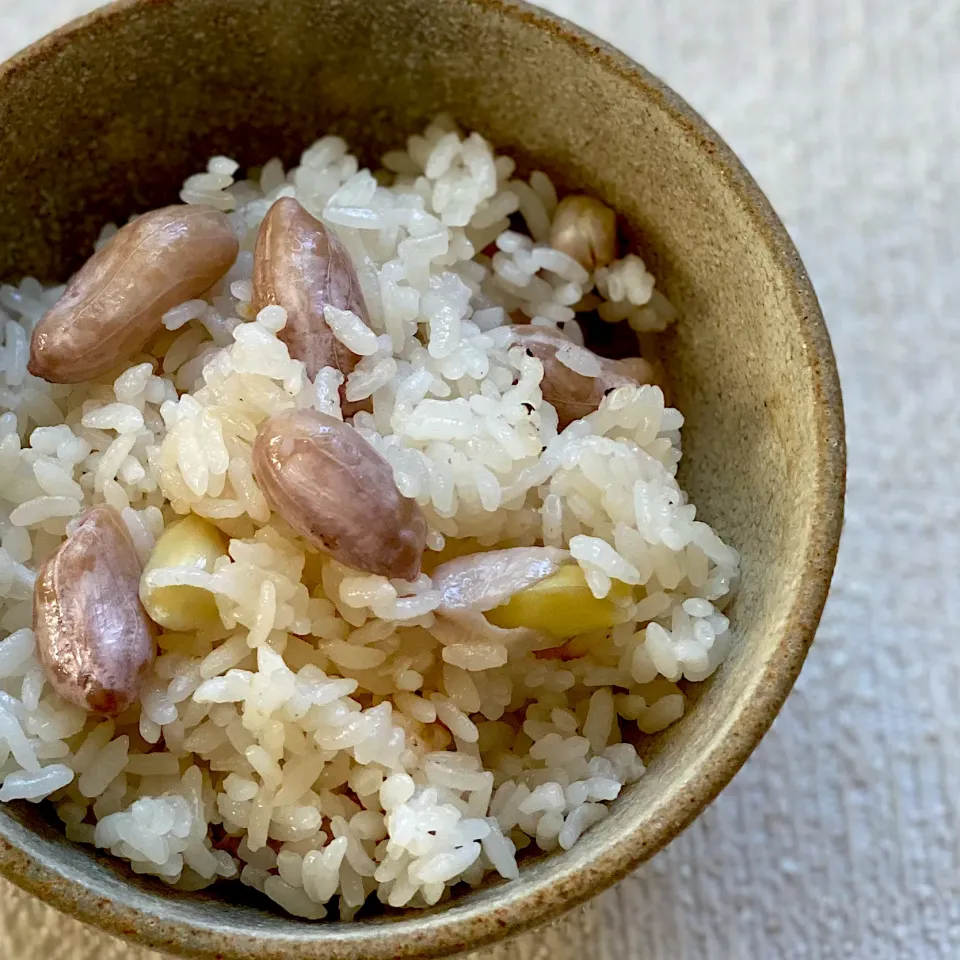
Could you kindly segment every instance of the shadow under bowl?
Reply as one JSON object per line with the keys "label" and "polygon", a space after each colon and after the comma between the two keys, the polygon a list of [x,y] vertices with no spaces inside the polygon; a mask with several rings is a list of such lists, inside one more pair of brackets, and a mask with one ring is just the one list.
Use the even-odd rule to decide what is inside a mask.
{"label": "shadow under bowl", "polygon": [[180,182],[218,152],[255,166],[276,155],[288,161],[326,131],[340,133],[370,163],[443,110],[563,186],[591,192],[613,206],[681,319],[666,341],[666,360],[686,422],[681,480],[703,518],[742,553],[742,586],[730,612],[734,634],[730,658],[711,680],[695,687],[684,719],[644,745],[648,771],[569,852],[528,860],[516,882],[490,883],[429,911],[382,915],[348,924],[302,922],[217,893],[180,894],[65,839],[39,808],[15,804],[0,810],[0,872],[57,908],[140,944],[183,955],[251,960],[350,960],[437,956],[483,945],[551,918],[607,887],[669,842],[718,794],[759,742],[794,683],[820,617],[834,564],[842,520],[845,459],[842,404],[829,338],[803,266],[776,215],[731,151],[681,99],[630,59],[573,26],[517,1],[478,0],[123,0],[51,34],[0,69],[0,278],[63,279],[85,259],[103,222],[176,200]]}

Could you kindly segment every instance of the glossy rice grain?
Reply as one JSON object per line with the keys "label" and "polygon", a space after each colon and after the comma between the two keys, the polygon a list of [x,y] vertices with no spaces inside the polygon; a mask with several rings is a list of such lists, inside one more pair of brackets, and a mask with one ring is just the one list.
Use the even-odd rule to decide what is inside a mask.
{"label": "glossy rice grain", "polygon": [[126,526],[114,509],[103,506],[89,511],[69,538],[40,567],[34,590],[34,628],[43,669],[48,680],[62,698],[92,713],[114,717],[135,701],[155,655],[154,628],[139,600],[138,591],[141,568]]}
{"label": "glossy rice grain", "polygon": [[98,377],[135,355],[160,327],[164,312],[185,301],[200,296],[225,275],[237,256],[238,243],[226,215],[205,205],[173,205],[147,213],[124,227],[86,262],[68,285],[62,297],[37,325],[32,337],[28,369],[34,375],[55,383],[78,383]]}
{"label": "glossy rice grain", "polygon": [[287,411],[267,419],[258,433],[253,452],[253,467],[256,479],[272,508],[309,542],[351,568],[386,577],[413,581],[419,575],[426,535],[426,521],[417,503],[399,494],[390,466],[351,425],[311,409]]}

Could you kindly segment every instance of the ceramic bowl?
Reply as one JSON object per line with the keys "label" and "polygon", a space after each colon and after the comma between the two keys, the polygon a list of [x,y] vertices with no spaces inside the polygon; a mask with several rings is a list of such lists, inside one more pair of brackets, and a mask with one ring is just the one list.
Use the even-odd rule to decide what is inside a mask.
{"label": "ceramic bowl", "polygon": [[0,872],[58,909],[141,944],[176,954],[249,960],[347,960],[439,956],[493,941],[556,916],[618,880],[681,832],[732,778],[778,713],[803,663],[827,594],[841,529],[844,483],[844,441],[841,399],[829,338],[807,275],[781,223],[733,153],[679,97],[627,57],[573,26],[513,0],[124,0],[71,24],[20,54],[0,70],[0,279],[26,274],[62,281],[87,255],[102,223],[176,199],[181,180],[212,154],[226,153],[251,166],[276,155],[290,161],[318,135],[335,129],[373,160],[443,109],[565,186],[594,193],[619,211],[630,235],[681,317],[665,348],[678,405],[686,417],[682,482],[706,519],[743,554],[741,590],[731,610],[735,638],[728,661],[710,681],[695,687],[684,719],[643,745],[649,771],[571,851],[527,861],[518,881],[491,883],[426,912],[392,913],[349,924],[303,922],[271,912],[233,887],[207,894],[180,894],[65,840],[42,807],[12,805],[0,811]]}

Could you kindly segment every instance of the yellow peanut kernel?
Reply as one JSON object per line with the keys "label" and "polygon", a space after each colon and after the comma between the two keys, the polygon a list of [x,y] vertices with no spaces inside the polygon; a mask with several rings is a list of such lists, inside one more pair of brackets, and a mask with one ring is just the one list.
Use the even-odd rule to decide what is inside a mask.
{"label": "yellow peanut kernel", "polygon": [[503,628],[525,627],[547,631],[560,639],[568,639],[584,633],[611,627],[617,622],[617,610],[633,593],[631,586],[615,580],[609,594],[603,598],[594,598],[582,569],[578,564],[567,564],[551,576],[513,595],[508,602],[488,612],[486,616],[493,625]]}
{"label": "yellow peanut kernel", "polygon": [[215,561],[227,553],[225,538],[214,525],[195,515],[190,515],[167,526],[158,540],[144,570],[140,588],[140,599],[150,618],[166,629],[177,631],[192,631],[215,626],[221,622],[213,593],[198,586],[182,585],[155,587],[148,584],[148,574],[154,570],[173,567],[186,567],[212,573]]}

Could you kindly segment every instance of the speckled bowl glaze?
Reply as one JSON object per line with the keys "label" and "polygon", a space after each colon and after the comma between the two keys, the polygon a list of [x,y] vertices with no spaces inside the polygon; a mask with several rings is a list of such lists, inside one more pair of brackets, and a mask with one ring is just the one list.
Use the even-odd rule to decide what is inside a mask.
{"label": "speckled bowl glaze", "polygon": [[841,397],[828,335],[803,266],[781,224],[736,157],[682,100],[626,57],[569,24],[509,0],[126,0],[63,28],[0,69],[0,279],[27,273],[61,280],[84,259],[102,222],[175,199],[180,181],[211,154],[225,152],[250,165],[278,154],[289,161],[317,136],[332,129],[347,137],[369,161],[444,109],[523,161],[546,168],[562,185],[588,190],[615,207],[681,318],[665,349],[679,407],[687,418],[682,482],[708,521],[743,554],[742,589],[731,610],[736,638],[728,662],[710,681],[693,689],[684,719],[643,746],[649,772],[614,804],[613,813],[567,853],[529,860],[518,881],[493,883],[426,912],[396,913],[353,923],[306,923],[266,911],[234,887],[215,894],[180,894],[65,840],[40,807],[10,806],[0,811],[0,872],[63,911],[138,943],[185,956],[274,960],[341,960],[441,956],[493,941],[549,919],[614,883],[682,831],[734,775],[774,719],[800,670],[827,595],[841,528],[845,458]]}

